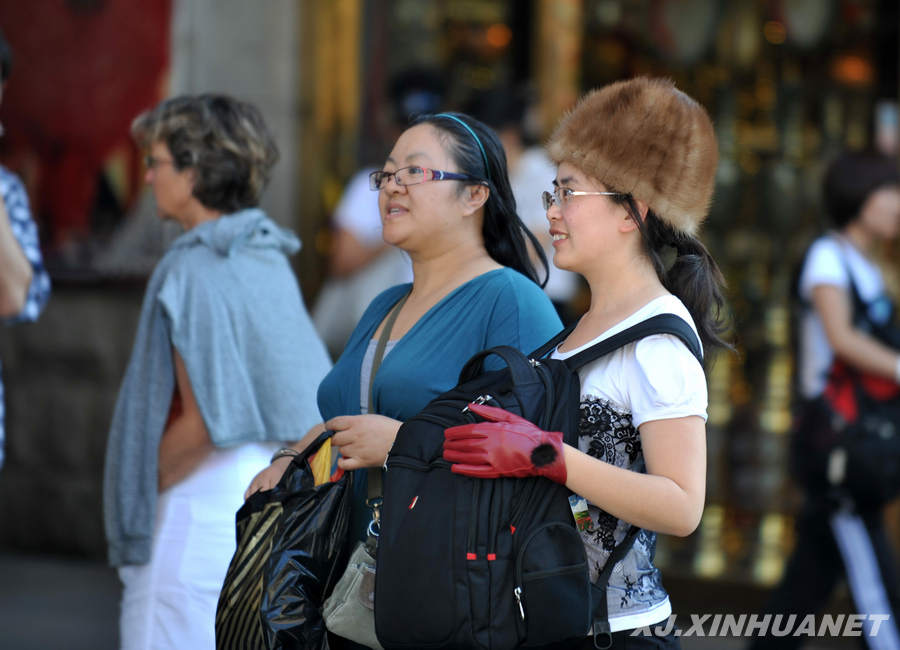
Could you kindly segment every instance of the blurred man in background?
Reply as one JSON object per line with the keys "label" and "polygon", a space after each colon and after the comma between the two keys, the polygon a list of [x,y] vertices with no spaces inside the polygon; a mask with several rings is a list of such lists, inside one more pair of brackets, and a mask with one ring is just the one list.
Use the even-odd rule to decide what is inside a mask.
{"label": "blurred man in background", "polygon": [[[44,268],[40,251],[37,228],[32,218],[27,195],[21,180],[9,170],[0,165],[0,319],[5,324],[36,320],[48,299],[50,291],[49,277]],[[13,61],[11,49],[0,31],[0,104],[5,92]],[[2,381],[0,379],[0,467],[4,458],[3,449],[5,412]],[[0,135],[4,132],[0,123]]]}

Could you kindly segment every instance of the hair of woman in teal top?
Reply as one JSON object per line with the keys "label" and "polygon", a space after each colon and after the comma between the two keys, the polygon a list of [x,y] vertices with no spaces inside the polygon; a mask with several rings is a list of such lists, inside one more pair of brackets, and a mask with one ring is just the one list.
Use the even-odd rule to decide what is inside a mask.
{"label": "hair of woman in teal top", "polygon": [[[470,116],[458,113],[442,113],[435,115],[422,115],[413,120],[410,126],[428,124],[437,129],[447,138],[446,149],[462,173],[484,180],[490,189],[490,195],[485,205],[482,231],[485,247],[491,257],[501,265],[515,269],[542,287],[546,284],[548,273],[548,262],[540,244],[518,215],[515,201],[509,181],[505,151],[497,134],[489,127]],[[526,239],[530,242],[544,269],[542,280],[530,256]],[[465,185],[460,183],[459,193],[465,192]]]}

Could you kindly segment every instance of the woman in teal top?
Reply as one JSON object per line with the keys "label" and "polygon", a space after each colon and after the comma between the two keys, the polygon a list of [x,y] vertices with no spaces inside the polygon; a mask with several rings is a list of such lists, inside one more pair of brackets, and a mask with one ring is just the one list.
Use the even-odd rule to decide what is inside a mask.
{"label": "woman in teal top", "polygon": [[[336,431],[332,442],[340,448],[339,466],[349,471],[382,465],[402,422],[419,411],[435,396],[455,386],[464,363],[477,352],[496,345],[508,345],[531,352],[562,328],[552,304],[540,288],[540,280],[529,255],[529,240],[546,268],[546,261],[535,239],[518,217],[509,183],[503,147],[495,133],[476,120],[456,113],[419,117],[398,140],[382,171],[371,174],[370,187],[378,192],[385,241],[406,251],[412,262],[414,283],[391,288],[375,298],[356,328],[341,358],[319,387],[318,404],[325,423],[314,428],[293,448],[300,451],[325,428]],[[389,312],[406,298],[390,331],[385,357],[376,374],[373,389],[374,413],[367,413],[369,379],[377,340]],[[360,538],[371,514],[365,506],[366,472],[359,472],[355,478],[354,538]],[[291,461],[289,457],[279,458],[253,480],[246,494],[274,487]]]}

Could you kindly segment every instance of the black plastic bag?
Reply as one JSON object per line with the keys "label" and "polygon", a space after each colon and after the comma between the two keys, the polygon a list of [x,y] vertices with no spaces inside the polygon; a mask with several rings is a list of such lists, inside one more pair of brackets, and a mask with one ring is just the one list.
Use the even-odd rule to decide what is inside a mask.
{"label": "black plastic bag", "polygon": [[346,472],[336,481],[316,486],[308,459],[334,432],[324,432],[301,456],[294,459],[272,495],[282,503],[282,514],[273,538],[269,560],[266,566],[260,610],[268,650],[324,650],[329,647],[322,613],[323,604],[347,565],[346,542],[352,496],[352,472]]}
{"label": "black plastic bag", "polygon": [[237,547],[228,569],[218,603],[215,624],[217,650],[267,650],[263,625],[260,610],[266,566],[271,555],[272,541],[282,515],[282,504],[277,498],[273,498],[273,491],[259,491],[250,496],[236,514]]}
{"label": "black plastic bag", "polygon": [[352,493],[352,471],[335,481],[316,486],[309,459],[332,434],[324,432],[301,456],[294,459],[277,486],[272,490],[252,494],[236,514],[237,548],[228,570],[218,604],[216,619],[216,646],[218,650],[328,650],[328,644],[321,612],[323,603],[347,564],[344,554]]}

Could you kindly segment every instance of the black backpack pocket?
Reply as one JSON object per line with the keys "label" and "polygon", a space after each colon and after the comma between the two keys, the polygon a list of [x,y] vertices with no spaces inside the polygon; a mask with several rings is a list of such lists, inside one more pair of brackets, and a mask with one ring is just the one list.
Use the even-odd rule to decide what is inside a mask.
{"label": "black backpack pocket", "polygon": [[[455,519],[459,484],[449,470],[449,463],[439,461],[431,464],[391,457],[385,479],[385,495],[382,514],[383,527],[377,556],[375,622],[378,639],[387,648],[413,648],[445,647],[452,643],[456,613],[454,558],[465,551],[464,544],[466,522],[461,525]],[[436,526],[435,513],[447,513],[447,518]]]}
{"label": "black backpack pocket", "polygon": [[519,616],[525,639],[524,647],[535,647],[579,637],[587,637],[591,620],[591,583],[587,559],[582,540],[572,524],[557,522],[544,523],[529,533],[519,550],[517,557],[515,594],[519,608]]}

